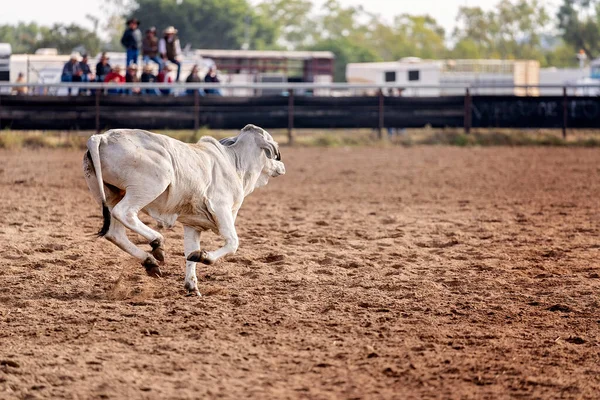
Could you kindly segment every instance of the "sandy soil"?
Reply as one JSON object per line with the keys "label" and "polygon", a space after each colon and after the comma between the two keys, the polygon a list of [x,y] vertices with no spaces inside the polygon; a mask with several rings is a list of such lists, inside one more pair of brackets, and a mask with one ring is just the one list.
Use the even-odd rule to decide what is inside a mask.
{"label": "sandy soil", "polygon": [[[311,398],[447,398],[451,399],[544,398],[597,398],[600,392],[600,150],[586,149],[415,147],[411,148],[282,149],[288,173],[247,198],[237,223],[241,244],[238,254],[216,265],[199,267],[201,298],[183,296],[184,263],[181,225],[167,232],[167,260],[164,279],[148,278],[140,265],[109,242],[91,237],[101,225],[100,212],[87,191],[81,169],[82,152],[55,150],[0,152],[0,398]],[[213,249],[221,242],[212,234],[203,236],[205,248]]]}

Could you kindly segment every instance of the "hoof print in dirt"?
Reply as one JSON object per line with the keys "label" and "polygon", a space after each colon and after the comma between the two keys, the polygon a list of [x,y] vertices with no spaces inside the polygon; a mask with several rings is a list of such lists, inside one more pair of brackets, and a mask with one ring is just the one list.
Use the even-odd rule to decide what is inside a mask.
{"label": "hoof print in dirt", "polygon": [[206,251],[202,250],[203,251],[195,251],[189,254],[187,258],[188,261],[196,262],[200,262],[204,264],[209,265],[213,263],[213,261],[208,258],[208,255]]}

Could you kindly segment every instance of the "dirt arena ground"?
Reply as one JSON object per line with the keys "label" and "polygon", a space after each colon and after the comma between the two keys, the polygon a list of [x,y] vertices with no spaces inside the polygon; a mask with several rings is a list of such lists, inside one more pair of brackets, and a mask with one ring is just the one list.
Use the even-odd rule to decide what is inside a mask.
{"label": "dirt arena ground", "polygon": [[[241,245],[237,255],[210,267],[199,266],[201,298],[183,296],[184,263],[181,225],[165,232],[168,251],[163,280],[148,278],[140,265],[107,241],[91,237],[101,225],[100,212],[87,191],[81,169],[81,150],[0,151],[0,399],[72,398],[162,398],[166,399],[227,398],[381,399],[390,398],[496,399],[500,398],[597,399],[600,392],[600,151],[596,149],[535,148],[457,148],[432,146],[408,148],[282,149],[288,173],[248,197],[237,222]],[[212,234],[203,236],[203,248],[214,249],[221,241]]]}

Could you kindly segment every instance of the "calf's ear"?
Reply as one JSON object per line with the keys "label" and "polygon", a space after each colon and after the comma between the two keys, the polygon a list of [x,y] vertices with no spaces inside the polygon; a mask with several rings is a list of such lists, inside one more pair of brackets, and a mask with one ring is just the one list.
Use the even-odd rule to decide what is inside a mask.
{"label": "calf's ear", "polygon": [[238,137],[236,136],[234,137],[232,137],[224,138],[218,141],[221,143],[221,144],[228,147],[236,143]]}
{"label": "calf's ear", "polygon": [[280,158],[278,146],[276,143],[266,140],[262,135],[256,137],[256,141],[259,147],[265,151],[266,156],[270,159],[280,159]]}

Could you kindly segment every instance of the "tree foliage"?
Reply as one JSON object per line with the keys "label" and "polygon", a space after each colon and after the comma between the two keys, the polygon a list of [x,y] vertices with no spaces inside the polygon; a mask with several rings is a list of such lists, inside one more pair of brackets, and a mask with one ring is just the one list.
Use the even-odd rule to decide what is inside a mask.
{"label": "tree foliage", "polygon": [[[32,52],[41,47],[57,47],[62,54],[83,46],[92,54],[101,49],[121,50],[120,40],[127,18],[134,16],[142,21],[142,30],[153,25],[161,30],[173,24],[178,30],[182,45],[190,44],[194,48],[240,49],[247,44],[249,49],[330,50],[336,55],[336,80],[343,80],[346,62],[393,60],[413,56],[429,59],[454,58],[538,59],[542,65],[567,66],[576,65],[575,53],[583,48],[590,58],[600,56],[600,0],[563,0],[555,19],[550,16],[543,0],[499,0],[495,9],[485,10],[478,6],[460,7],[457,19],[457,28],[448,34],[431,16],[402,14],[394,17],[371,14],[360,6],[346,6],[339,0],[327,0],[318,8],[309,0],[105,0],[102,4],[105,18],[87,17],[95,28],[91,31],[76,25],[40,26],[34,23],[22,23],[0,26],[0,40],[11,43],[15,53]],[[101,43],[96,34],[96,29],[102,29],[109,38],[108,43]]]}
{"label": "tree foliage", "polygon": [[21,22],[16,25],[0,25],[0,42],[5,42],[10,43],[14,53],[32,53],[39,48],[49,47],[58,49],[59,53],[66,54],[76,50],[86,51],[95,55],[101,49],[101,39],[93,32],[75,24],[66,25],[62,24],[56,24],[50,27],[40,26],[35,23],[26,24]]}
{"label": "tree foliage", "polygon": [[276,40],[276,30],[274,25],[268,20],[266,15],[257,14],[247,0],[187,0],[183,1],[171,0],[137,0],[136,5],[130,12],[128,17],[135,17],[142,21],[142,28],[153,26],[160,30],[172,25],[177,28],[182,45],[189,44],[195,48],[224,49],[240,49],[245,42],[249,40],[250,48],[259,49],[273,45]]}
{"label": "tree foliage", "polygon": [[575,48],[584,50],[589,57],[596,57],[600,56],[600,2],[596,0],[564,0],[557,14],[558,22],[558,26],[565,43]]}
{"label": "tree foliage", "polygon": [[494,11],[485,11],[479,7],[460,7],[457,19],[459,24],[454,32],[453,37],[456,42],[454,49],[455,56],[463,58],[481,58],[526,59],[542,59],[541,39],[547,30],[550,19],[545,7],[537,0],[501,0]]}

